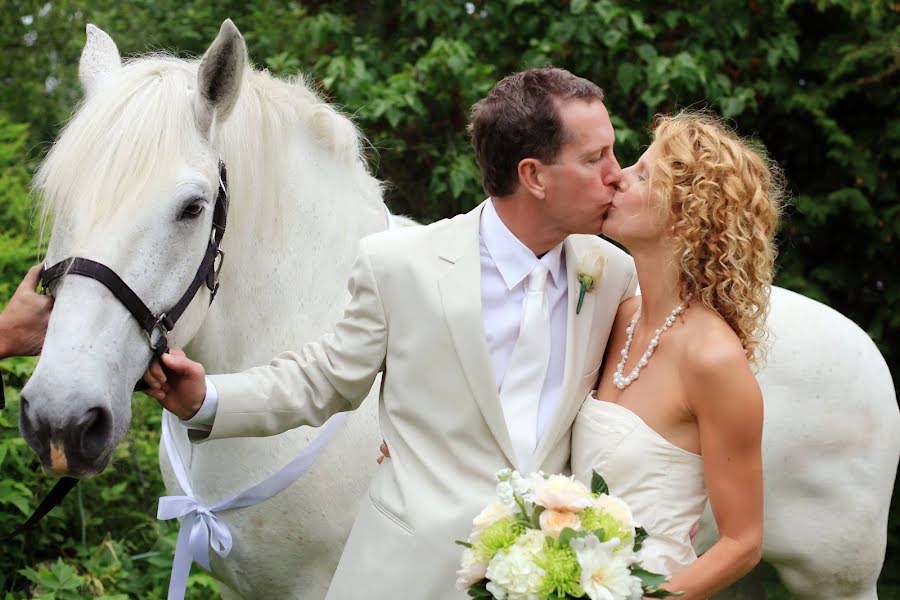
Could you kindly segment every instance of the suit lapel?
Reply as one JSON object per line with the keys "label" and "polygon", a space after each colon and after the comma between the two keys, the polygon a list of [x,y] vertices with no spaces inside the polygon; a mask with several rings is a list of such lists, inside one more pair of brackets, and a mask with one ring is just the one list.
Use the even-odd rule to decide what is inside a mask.
{"label": "suit lapel", "polygon": [[515,455],[496,388],[496,383],[487,349],[482,313],[480,253],[480,219],[482,204],[471,212],[459,218],[460,222],[447,238],[447,242],[438,256],[452,265],[441,277],[438,283],[445,318],[466,380],[490,430],[509,461],[515,465]]}
{"label": "suit lapel", "polygon": [[580,259],[574,239],[571,235],[564,243],[568,285],[566,347],[564,375],[557,407],[537,447],[532,464],[538,469],[556,443],[569,427],[584,398],[577,398],[579,386],[584,375],[583,366],[585,352],[588,345],[594,312],[595,293],[586,292],[580,312],[576,314],[580,285],[578,277],[580,268]]}

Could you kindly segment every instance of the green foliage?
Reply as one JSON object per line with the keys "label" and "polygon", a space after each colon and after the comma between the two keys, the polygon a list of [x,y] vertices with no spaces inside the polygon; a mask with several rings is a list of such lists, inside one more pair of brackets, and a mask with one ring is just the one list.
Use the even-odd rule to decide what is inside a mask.
{"label": "green foliage", "polygon": [[[894,2],[847,0],[717,0],[701,3],[624,0],[519,0],[436,2],[430,0],[281,2],[275,0],[200,2],[193,0],[137,0],[125,4],[111,0],[58,0],[48,4],[9,0],[0,28],[4,53],[0,114],[0,300],[4,302],[39,251],[27,186],[34,167],[81,97],[76,70],[87,21],[112,34],[124,56],[153,49],[202,54],[224,18],[231,17],[246,37],[254,64],[282,76],[304,74],[357,121],[370,140],[373,168],[390,186],[386,199],[393,210],[428,222],[470,209],[483,198],[465,129],[468,110],[500,77],[522,68],[553,63],[593,80],[604,87],[617,138],[617,154],[624,165],[633,162],[649,140],[647,132],[655,114],[683,107],[708,107],[733,120],[740,132],[758,138],[785,170],[795,200],[782,225],[778,283],[826,303],[853,319],[877,341],[896,377],[900,380],[900,184],[900,120],[897,115],[900,27]],[[66,597],[46,577],[66,586],[80,580],[78,593],[159,597],[167,576],[165,564],[175,532],[151,519],[152,498],[162,490],[154,460],[158,418],[139,409],[121,460],[106,474],[81,486],[86,513],[82,519],[74,498],[50,517],[40,538],[3,556],[13,567],[0,574],[0,588]],[[0,506],[0,532],[11,526],[49,485],[9,421],[0,430]],[[895,590],[900,584],[900,518],[895,507],[889,531],[889,550],[881,581]],[[10,397],[22,383],[34,362],[3,361]],[[133,454],[142,466],[142,477],[126,466]],[[209,589],[195,577],[197,590]],[[61,557],[71,576],[55,561]]]}
{"label": "green foliage", "polygon": [[23,160],[29,129],[27,125],[11,122],[8,115],[0,112],[0,305],[4,304],[14,290],[19,280],[30,265],[37,261],[37,244],[34,240],[31,227],[33,210],[29,194],[30,173]]}
{"label": "green foliage", "polygon": [[[131,433],[116,452],[111,465],[103,475],[80,483],[59,507],[46,516],[37,530],[10,542],[3,547],[4,569],[0,570],[0,590],[16,591],[15,596],[52,599],[103,598],[107,600],[131,598],[160,599],[165,597],[177,534],[175,522],[156,522],[155,517],[156,499],[164,490],[157,464],[160,420],[160,411],[155,403],[142,396],[135,396]],[[8,406],[0,415],[0,467],[4,476],[0,481],[0,532],[8,532],[26,519],[52,486],[53,480],[41,473],[37,458],[19,435],[16,418],[19,401],[17,390],[23,371],[29,373],[34,360],[28,359],[32,364],[19,364],[19,368],[3,373],[15,386],[6,387]],[[189,598],[214,598],[218,594],[213,578],[195,566],[188,581]]]}

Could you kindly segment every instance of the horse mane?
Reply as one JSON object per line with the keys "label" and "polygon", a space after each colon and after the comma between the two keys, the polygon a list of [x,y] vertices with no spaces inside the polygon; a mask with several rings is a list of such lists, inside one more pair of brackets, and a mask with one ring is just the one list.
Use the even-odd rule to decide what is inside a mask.
{"label": "horse mane", "polygon": [[[75,226],[74,241],[98,225],[128,215],[143,198],[135,190],[144,190],[185,164],[196,164],[209,154],[198,131],[194,108],[198,63],[163,54],[154,54],[131,59],[91,97],[83,100],[47,155],[34,178],[33,189],[39,197],[44,224],[49,216]],[[316,94],[301,76],[286,81],[248,67],[235,108],[221,124],[214,122],[209,135],[211,146],[227,164],[231,193],[254,199],[249,207],[232,206],[232,211],[251,210],[256,219],[271,217],[273,223],[284,203],[297,200],[282,197],[280,180],[299,166],[286,164],[284,149],[294,136],[306,134],[315,149],[310,164],[326,177],[329,164],[347,177],[350,171],[363,197],[381,199],[381,186],[369,172],[364,152],[365,140],[352,122]]]}

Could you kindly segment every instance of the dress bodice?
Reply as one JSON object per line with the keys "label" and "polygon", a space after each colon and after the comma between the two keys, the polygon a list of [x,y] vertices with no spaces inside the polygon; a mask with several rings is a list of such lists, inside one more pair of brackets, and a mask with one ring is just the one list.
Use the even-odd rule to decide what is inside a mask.
{"label": "dress bodice", "polygon": [[690,540],[690,532],[703,513],[707,498],[701,457],[674,445],[648,426],[638,415],[617,404],[597,400],[591,395],[585,401],[573,425],[572,446],[572,470],[580,480],[589,484],[593,470],[603,476],[609,487],[610,493],[623,499],[632,509],[636,522],[650,533],[640,553],[643,566],[653,572],[670,575],[682,569],[697,558]]}

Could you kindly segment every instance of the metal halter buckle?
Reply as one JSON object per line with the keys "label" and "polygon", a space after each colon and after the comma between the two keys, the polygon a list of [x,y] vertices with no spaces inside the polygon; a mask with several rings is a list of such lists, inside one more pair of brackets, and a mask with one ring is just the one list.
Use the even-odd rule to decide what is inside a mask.
{"label": "metal halter buckle", "polygon": [[146,338],[147,336],[148,343],[152,350],[156,351],[160,346],[154,345],[152,337],[154,331],[158,331],[160,335],[161,339],[165,340],[166,345],[168,343],[167,336],[169,330],[164,323],[164,320],[168,317],[164,311],[158,317],[150,329],[144,331]]}

